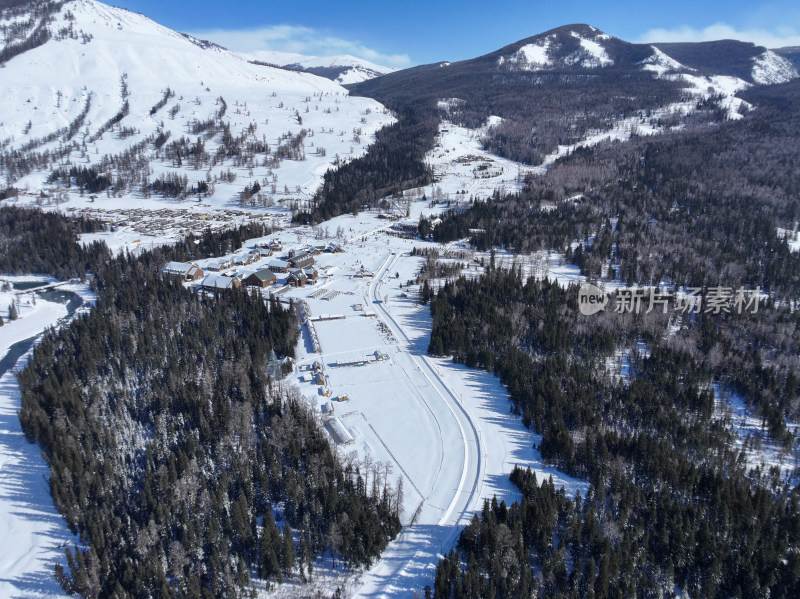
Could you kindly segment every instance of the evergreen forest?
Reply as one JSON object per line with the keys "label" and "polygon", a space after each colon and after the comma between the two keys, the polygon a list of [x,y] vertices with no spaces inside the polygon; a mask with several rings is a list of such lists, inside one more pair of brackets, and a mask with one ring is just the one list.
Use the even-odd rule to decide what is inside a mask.
{"label": "evergreen forest", "polygon": [[269,232],[260,225],[250,225],[224,233],[211,234],[136,256],[111,257],[103,246],[80,247],[73,231],[80,226],[57,215],[0,209],[5,241],[9,230],[32,251],[3,266],[13,272],[48,272],[48,251],[35,258],[37,248],[71,246],[62,263],[63,272],[89,273],[97,299],[94,309],[62,329],[48,331],[19,377],[22,394],[20,420],[27,440],[38,443],[50,468],[49,491],[79,543],[66,549],[66,567],[57,564],[54,573],[66,592],[84,597],[249,597],[253,577],[276,582],[288,577],[312,578],[315,559],[322,554],[351,567],[369,564],[400,529],[396,488],[380,465],[369,465],[338,457],[313,413],[294,392],[266,374],[270,353],[292,358],[299,331],[293,308],[240,291],[207,297],[187,290],[178,282],[160,277],[160,267],[168,260],[186,260],[240,246],[244,240]]}

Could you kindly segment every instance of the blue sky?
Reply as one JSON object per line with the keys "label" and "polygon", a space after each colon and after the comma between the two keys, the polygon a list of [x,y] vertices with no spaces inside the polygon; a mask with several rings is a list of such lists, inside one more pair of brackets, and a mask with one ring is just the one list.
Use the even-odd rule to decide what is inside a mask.
{"label": "blue sky", "polygon": [[378,2],[290,1],[230,0],[224,3],[207,0],[174,0],[167,2],[152,0],[114,0],[114,4],[145,14],[162,25],[220,43],[235,51],[248,52],[271,50],[313,55],[351,54],[386,66],[403,67],[445,60],[454,61],[482,55],[519,40],[565,24],[587,23],[628,41],[700,41],[725,38],[743,39],[771,47],[800,44],[800,4],[797,0],[766,2],[736,0],[720,1],[674,0],[668,3],[653,3],[646,0],[567,0],[494,2],[487,0]]}

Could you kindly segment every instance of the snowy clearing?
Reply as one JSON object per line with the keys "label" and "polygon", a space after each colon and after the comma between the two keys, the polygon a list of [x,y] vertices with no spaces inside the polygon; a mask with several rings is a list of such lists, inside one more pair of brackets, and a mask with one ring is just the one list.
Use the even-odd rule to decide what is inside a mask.
{"label": "snowy clearing", "polygon": [[[371,213],[338,217],[317,228],[299,227],[271,235],[286,249],[337,241],[344,252],[316,254],[314,267],[320,275],[316,282],[282,292],[281,301],[301,300],[309,317],[298,346],[297,369],[289,379],[322,415],[338,421],[328,429],[346,429],[331,439],[342,454],[389,465],[391,480],[404,479],[403,534],[389,546],[378,562],[358,579],[346,572],[326,572],[332,586],[343,585],[356,596],[403,597],[423,592],[443,551],[447,551],[482,502],[495,496],[509,503],[520,497],[507,478],[515,465],[533,468],[541,478],[552,476],[556,486],[585,494],[589,484],[570,478],[543,463],[533,446],[539,441],[511,412],[507,392],[492,374],[426,356],[431,324],[429,309],[417,303],[418,286],[412,283],[425,259],[408,254],[414,246],[442,247],[392,234],[392,225]],[[259,592],[264,596],[301,596],[311,588],[293,584]],[[410,202],[411,219],[441,210],[417,199]],[[325,236],[334,229],[341,235],[333,240]],[[283,274],[274,287],[283,288]],[[249,240],[247,247],[266,240]],[[313,375],[315,362],[322,366]]]}
{"label": "snowy clearing", "polygon": [[[736,434],[736,448],[745,454],[747,470],[759,467],[765,472],[772,468],[778,468],[782,479],[791,481],[796,485],[798,478],[798,467],[800,467],[800,448],[793,442],[794,447],[787,449],[772,439],[762,419],[756,416],[740,395],[721,388],[719,384],[713,384],[715,400],[715,418],[730,418],[731,425]],[[800,429],[800,424],[787,421],[787,431],[795,437]]]}

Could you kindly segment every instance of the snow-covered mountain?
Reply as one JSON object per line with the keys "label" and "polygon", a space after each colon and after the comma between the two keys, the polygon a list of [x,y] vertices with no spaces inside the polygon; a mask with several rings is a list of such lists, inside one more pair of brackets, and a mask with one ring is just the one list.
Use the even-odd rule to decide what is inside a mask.
{"label": "snow-covered mountain", "polygon": [[614,66],[625,67],[638,64],[652,71],[695,73],[712,76],[734,76],[753,84],[770,84],[783,83],[800,76],[793,63],[775,52],[750,43],[727,40],[718,42],[643,45],[627,43],[588,25],[569,25],[527,39],[499,51],[496,59],[498,67],[512,71],[544,71],[568,68],[594,69]]}
{"label": "snow-covered mountain", "polygon": [[327,78],[343,85],[362,82],[395,71],[396,69],[379,65],[350,55],[341,55],[325,57],[310,56],[274,51],[258,51],[242,55],[246,58],[265,63],[283,67],[290,70],[306,72]]}
{"label": "snow-covered mountain", "polygon": [[499,56],[497,60],[498,65],[513,70],[534,71],[562,67],[600,68],[614,65],[615,61],[609,54],[602,42],[611,37],[592,27],[581,25],[557,30],[534,38],[520,46],[512,54]]}
{"label": "snow-covered mountain", "polygon": [[107,195],[132,196],[164,193],[164,186],[154,184],[178,177],[181,190],[167,185],[169,192],[181,196],[194,190],[222,205],[238,200],[244,188],[259,183],[260,202],[301,201],[313,194],[325,171],[337,160],[362,154],[375,131],[393,120],[378,102],[354,97],[337,83],[314,75],[250,63],[246,59],[223,48],[162,27],[145,16],[89,0],[72,0],[57,4],[41,1],[3,11],[0,29],[4,34],[0,54],[3,68],[0,80],[0,150],[8,157],[13,150],[26,150],[28,159],[0,161],[0,186],[52,192],[55,184],[68,182],[70,177],[47,177],[51,170],[94,169],[93,178],[105,177],[109,185],[98,185]]}
{"label": "snow-covered mountain", "polygon": [[695,103],[686,98],[709,99],[727,112],[729,118],[739,118],[749,108],[735,94],[754,85],[784,83],[800,76],[796,67],[779,54],[751,43],[729,40],[699,43],[635,44],[613,37],[587,24],[574,24],[560,27],[522,40],[483,56],[454,63],[440,63],[398,71],[349,87],[357,93],[377,98],[461,98],[458,118],[473,125],[489,116],[481,113],[488,104],[504,119],[527,118],[533,112],[539,113],[537,128],[557,126],[566,104],[571,104],[576,123],[585,119],[585,114],[604,115],[605,122],[596,122],[596,129],[603,130],[612,121],[637,110],[689,113],[694,111]]}
{"label": "snow-covered mountain", "polygon": [[728,76],[735,77],[749,84],[770,84],[783,83],[800,76],[796,67],[787,59],[773,51],[751,43],[732,40],[721,40],[717,41],[692,43],[657,43],[653,46],[682,65],[685,70],[705,76]]}

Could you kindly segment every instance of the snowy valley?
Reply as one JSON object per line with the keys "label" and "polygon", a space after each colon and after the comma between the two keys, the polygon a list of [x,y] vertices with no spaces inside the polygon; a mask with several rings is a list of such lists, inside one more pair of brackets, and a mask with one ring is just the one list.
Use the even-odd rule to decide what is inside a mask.
{"label": "snowy valley", "polygon": [[[714,177],[687,177],[691,184],[669,186],[651,164],[678,163],[684,146],[702,156],[704,139],[740,139],[745,156],[754,137],[734,137],[752,114],[770,115],[795,88],[798,70],[776,53],[741,44],[710,67],[684,46],[629,44],[587,26],[568,26],[517,43],[475,60],[399,72],[350,57],[320,58],[271,52],[242,55],[163,27],[144,16],[89,0],[73,0],[4,13],[0,54],[0,207],[38,209],[94,224],[77,238],[87,254],[106,244],[97,272],[63,281],[40,274],[0,274],[0,438],[0,540],[16,539],[0,550],[0,596],[27,597],[110,594],[92,540],[73,510],[66,523],[51,502],[47,465],[29,438],[44,416],[19,416],[33,367],[16,383],[42,339],[58,361],[52,328],[86,321],[97,301],[134,348],[183,336],[210,340],[187,315],[183,331],[165,321],[153,339],[141,331],[166,315],[147,303],[122,317],[125,298],[102,296],[141,278],[173,303],[184,302],[231,338],[213,303],[262,318],[272,352],[267,364],[236,364],[263,358],[260,338],[212,350],[188,370],[198,380],[183,381],[174,355],[136,380],[126,369],[127,353],[96,360],[126,373],[118,386],[75,381],[75,395],[86,394],[88,422],[108,424],[117,445],[104,456],[128,475],[114,482],[137,502],[157,504],[157,490],[180,478],[163,504],[180,504],[179,493],[197,499],[184,509],[220,508],[220,525],[195,533],[208,544],[191,547],[161,515],[117,518],[136,568],[157,573],[160,592],[191,595],[195,581],[223,596],[252,588],[258,597],[387,597],[456,596],[481,562],[481,583],[552,592],[570,585],[611,597],[596,569],[617,567],[619,597],[636,588],[630,571],[649,568],[648,584],[671,597],[694,596],[714,583],[690,542],[666,539],[681,563],[650,558],[670,529],[662,513],[694,523],[720,497],[682,488],[673,504],[669,485],[682,477],[703,487],[747,485],[744,502],[775,501],[788,521],[798,463],[793,341],[789,332],[797,299],[778,266],[795,259],[785,240],[797,227],[790,209],[775,208],[791,185],[782,180],[757,232],[736,230],[742,238],[769,233],[762,250],[765,304],[751,338],[730,313],[715,331],[702,317],[627,319],[610,311],[594,321],[573,317],[576,286],[589,281],[611,293],[639,285],[682,290],[694,274],[681,250],[667,244],[678,214],[701,215],[697,197],[718,211]],[[286,502],[302,493],[263,480],[301,477],[315,485],[328,476],[337,483],[321,486],[363,498],[368,517],[403,526],[372,555],[360,539],[345,541],[350,516],[327,515],[309,490],[297,515]],[[300,419],[304,433],[318,426],[333,457],[321,450],[295,470],[264,463],[251,488],[199,490],[243,456],[297,453],[287,428]],[[407,142],[421,177],[391,182],[397,191],[383,196],[369,160],[416,118],[427,135]],[[270,378],[261,405],[282,414],[275,438],[254,439],[267,420],[238,398],[225,407],[208,361],[216,361],[236,398]],[[183,413],[152,417],[147,376],[170,388],[171,397],[209,398]],[[752,274],[742,260],[726,271],[711,262],[717,248],[705,248],[704,285],[727,285]],[[544,531],[535,538],[522,531],[537,492],[548,493]],[[194,576],[230,525],[230,562]],[[331,218],[319,217],[337,182],[359,188]],[[767,193],[748,162],[730,197],[745,188],[748,202]],[[642,539],[643,506],[658,503],[659,540]],[[790,579],[796,539],[788,539],[774,561]],[[529,85],[543,98],[535,116],[515,93]],[[182,453],[219,433],[207,462]],[[86,564],[66,563],[64,548],[86,553]],[[491,104],[500,79],[514,92]],[[223,423],[219,432],[203,426],[206,411]],[[739,567],[753,556],[743,549],[728,560]],[[622,559],[634,539],[648,550]],[[289,403],[301,401],[300,416],[286,416]],[[736,165],[735,142],[721,160]],[[298,343],[274,354],[293,333]],[[242,538],[252,529],[254,552]],[[0,235],[15,235],[12,219]],[[662,471],[646,463],[652,451]],[[285,325],[286,339],[270,337]]]}

